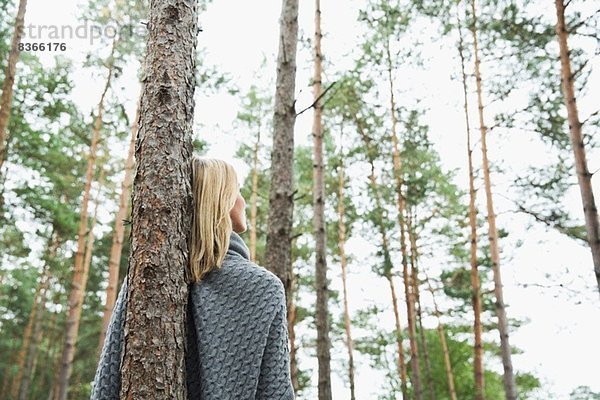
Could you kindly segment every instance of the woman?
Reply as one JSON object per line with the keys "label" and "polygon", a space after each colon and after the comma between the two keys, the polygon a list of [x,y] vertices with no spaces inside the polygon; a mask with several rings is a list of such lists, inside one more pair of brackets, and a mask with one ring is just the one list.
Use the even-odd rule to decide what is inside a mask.
{"label": "woman", "polygon": [[[272,273],[250,261],[248,249],[239,235],[246,230],[245,202],[240,193],[237,177],[233,167],[223,161],[192,156],[192,184],[194,211],[191,231],[190,274],[192,282],[188,304],[188,327],[186,369],[188,398],[201,400],[282,399],[294,399],[289,370],[289,356],[285,293],[281,281]],[[92,399],[118,399],[120,387],[120,365],[126,304],[126,279],[118,297],[102,352],[92,390]]]}

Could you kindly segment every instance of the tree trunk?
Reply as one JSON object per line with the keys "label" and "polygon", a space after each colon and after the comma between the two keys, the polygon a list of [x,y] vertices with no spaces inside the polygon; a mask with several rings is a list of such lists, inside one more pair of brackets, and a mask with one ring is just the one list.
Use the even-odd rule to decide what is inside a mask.
{"label": "tree trunk", "polygon": [[297,282],[297,277],[293,272],[293,265],[290,265],[290,269],[289,276],[291,277],[290,284],[290,296],[287,300],[288,313],[287,317],[290,346],[290,370],[292,385],[296,394],[299,389],[297,352],[295,328],[297,314],[296,313],[296,307],[294,301],[294,294],[296,290]]}
{"label": "tree trunk", "polygon": [[[380,222],[378,226],[382,239],[382,247],[384,258],[384,275],[389,284],[391,293],[393,309],[395,320],[398,357],[397,363],[398,373],[400,377],[402,396],[403,400],[408,400],[407,372],[404,357],[404,352],[402,340],[402,330],[397,298],[394,282],[391,272],[392,266],[390,255],[386,227]],[[374,150],[371,144],[371,139],[364,131],[359,120],[355,117],[356,126],[365,144],[367,151],[367,156],[370,166],[370,173],[369,177],[374,193],[376,205],[377,209],[381,215],[381,221],[385,220],[384,212],[375,172],[375,164]]]}
{"label": "tree trunk", "polygon": [[425,365],[428,389],[430,400],[435,400],[435,390],[434,392],[432,369],[426,340],[422,323],[422,312],[420,298],[418,273],[417,258],[417,251],[415,235],[413,224],[413,213],[409,210],[407,221],[407,228],[411,249],[410,253],[411,275],[412,288],[415,300],[416,318],[416,322],[418,330],[421,348],[423,349],[423,357]]}
{"label": "tree trunk", "polygon": [[2,385],[0,389],[0,398],[5,400],[7,393],[12,388],[11,383],[8,382],[12,374],[11,371],[11,366],[14,365],[17,354],[15,351],[16,349],[16,341],[14,337],[11,344],[11,350],[8,354],[8,363],[5,367],[3,371],[4,375],[2,381]]}
{"label": "tree trunk", "polygon": [[15,23],[15,28],[13,34],[5,75],[2,87],[2,93],[0,99],[0,172],[6,157],[7,140],[9,132],[7,130],[10,114],[16,70],[16,65],[18,61],[20,53],[19,47],[24,29],[24,18],[26,10],[27,0],[20,0]]}
{"label": "tree trunk", "polygon": [[260,144],[260,121],[259,124],[256,140],[253,151],[252,180],[251,194],[250,203],[251,207],[250,218],[250,258],[252,262],[256,262],[256,253],[257,231],[257,214],[258,182],[259,169],[258,155]]}
{"label": "tree trunk", "polygon": [[591,179],[592,175],[589,171],[586,159],[585,145],[583,141],[582,124],[579,119],[574,87],[574,76],[571,69],[570,54],[567,41],[568,33],[565,21],[565,5],[563,0],[555,0],[557,18],[556,31],[558,38],[560,49],[561,73],[562,88],[568,115],[569,127],[571,142],[574,154],[576,170],[582,201],[587,233],[587,237],[591,250],[597,284],[600,293],[600,231],[598,213],[593,193]]}
{"label": "tree trunk", "polygon": [[340,258],[341,269],[342,275],[344,318],[346,338],[346,342],[348,354],[348,374],[350,386],[350,396],[351,400],[355,400],[354,362],[353,353],[353,346],[351,332],[350,320],[348,304],[347,277],[347,260],[345,251],[346,233],[346,225],[344,219],[345,214],[344,195],[344,184],[345,180],[344,173],[344,158],[343,151],[340,151],[340,166],[338,180],[338,234]]}
{"label": "tree trunk", "polygon": [[139,98],[134,121],[131,128],[131,134],[127,159],[125,165],[125,175],[121,187],[121,191],[119,199],[119,208],[116,216],[108,270],[109,274],[104,309],[102,327],[99,342],[98,354],[100,354],[104,342],[113,308],[116,300],[119,275],[119,270],[124,238],[124,221],[127,216],[128,206],[130,200],[134,163],[134,155],[135,145],[138,129],[138,122],[140,114],[140,100]]}
{"label": "tree trunk", "polygon": [[484,379],[483,356],[481,313],[482,312],[480,282],[478,270],[477,245],[477,223],[476,218],[477,212],[475,204],[476,198],[476,194],[474,186],[474,174],[472,158],[472,149],[471,142],[468,100],[467,77],[465,65],[464,49],[462,31],[462,25],[457,3],[457,18],[459,34],[459,54],[461,61],[461,69],[464,99],[464,106],[467,140],[468,171],[469,177],[469,214],[470,236],[470,256],[471,272],[472,300],[474,315],[474,366],[475,388],[475,400],[484,400]]}
{"label": "tree trunk", "polygon": [[97,157],[96,153],[101,129],[105,98],[111,83],[113,75],[113,58],[117,42],[116,38],[112,44],[111,52],[109,58],[107,77],[98,105],[98,112],[95,119],[91,143],[86,172],[86,181],[84,189],[78,232],[77,249],[75,254],[74,269],[68,306],[69,317],[67,320],[65,339],[60,369],[58,385],[58,400],[66,400],[71,372],[71,361],[73,357],[76,338],[68,334],[74,332],[74,325],[79,323],[73,319],[75,317],[79,299],[82,299],[83,269],[84,255],[86,236],[88,232],[88,209],[89,195],[93,178],[93,173]]}
{"label": "tree trunk", "polygon": [[331,400],[331,381],[330,352],[328,299],[329,295],[327,276],[326,249],[326,237],[324,215],[324,203],[323,150],[322,106],[319,100],[322,91],[321,78],[322,63],[321,42],[321,17],[320,0],[315,0],[315,35],[313,89],[314,103],[313,136],[313,197],[315,249],[315,271],[316,305],[317,349],[318,371],[318,400]]}
{"label": "tree trunk", "polygon": [[42,329],[43,314],[46,309],[45,305],[50,276],[46,265],[42,278],[42,285],[40,293],[40,300],[36,306],[37,307],[36,316],[33,328],[32,337],[25,362],[22,379],[20,383],[18,398],[18,400],[27,400],[30,389],[30,384],[37,352],[41,337]]}
{"label": "tree trunk", "polygon": [[[45,333],[47,338],[46,343],[46,348],[42,365],[44,366],[42,374],[39,378],[34,374],[32,374],[32,381],[37,382],[37,386],[43,390],[47,389],[48,393],[52,391],[52,382],[48,382],[47,376],[54,370],[54,359],[52,351],[55,346],[56,339],[59,335],[56,331],[56,322],[58,313],[52,312],[52,314],[49,325]],[[47,384],[49,388],[45,388]]]}
{"label": "tree trunk", "polygon": [[503,366],[504,366],[504,381],[505,395],[507,400],[517,400],[517,392],[511,357],[511,348],[509,342],[508,324],[503,296],[502,280],[501,278],[498,234],[496,226],[496,219],[493,202],[486,140],[487,128],[485,124],[483,112],[482,87],[480,69],[480,61],[478,51],[476,10],[475,5],[475,0],[472,0],[471,5],[472,9],[473,21],[471,28],[473,36],[475,64],[475,72],[477,92],[478,110],[481,134],[481,140],[483,161],[482,164],[484,177],[487,207],[489,231],[489,239],[495,290],[496,302],[496,312],[498,320],[498,328],[500,336],[500,342]]}
{"label": "tree trunk", "polygon": [[432,296],[434,306],[434,310],[436,317],[438,321],[438,326],[437,328],[444,357],[444,362],[447,379],[451,400],[457,400],[456,392],[454,383],[454,379],[450,357],[443,325],[441,321],[441,313],[435,299],[435,293],[426,272],[424,270],[425,278],[429,290]]}
{"label": "tree trunk", "polygon": [[136,142],[136,173],[134,178],[131,238],[123,350],[121,398],[155,400],[168,398],[182,400],[187,397],[185,364],[190,228],[190,216],[193,212],[191,186],[192,128],[193,124],[198,10],[197,2],[189,0],[150,2],[145,75],[141,100],[140,128]]}
{"label": "tree trunk", "polygon": [[61,366],[59,378],[59,385],[58,400],[66,400],[68,396],[69,383],[71,376],[73,363],[76,347],[79,326],[91,261],[94,241],[94,237],[93,230],[96,224],[100,190],[103,184],[103,172],[101,169],[95,208],[91,224],[88,233],[84,259],[80,276],[78,281],[73,280],[72,287],[69,297],[69,307],[66,324],[64,343],[61,358]]}
{"label": "tree trunk", "polygon": [[268,232],[267,237],[265,267],[280,277],[286,291],[286,297],[290,296],[290,278],[288,274],[288,267],[291,261],[291,238],[293,211],[293,173],[294,123],[296,118],[295,103],[296,56],[298,27],[298,0],[283,0],[280,21],[280,37],[277,64],[277,72],[274,111],[273,136],[273,146],[271,154],[271,182],[269,198]]}
{"label": "tree trunk", "polygon": [[40,300],[40,296],[43,286],[45,272],[40,275],[40,280],[36,288],[33,300],[32,310],[29,316],[29,319],[24,331],[22,341],[22,345],[19,351],[16,362],[17,366],[17,373],[15,379],[11,382],[10,397],[14,399],[17,397],[21,384],[26,358],[29,350],[33,327],[38,309],[38,303]]}
{"label": "tree trunk", "polygon": [[423,394],[423,390],[421,382],[420,366],[416,336],[415,311],[414,306],[415,302],[411,287],[410,277],[408,271],[408,257],[405,240],[406,240],[406,228],[404,219],[405,209],[405,201],[402,191],[403,182],[402,179],[402,171],[399,148],[397,133],[397,122],[392,71],[392,62],[388,40],[386,43],[387,68],[390,94],[390,109],[392,121],[393,165],[396,188],[398,212],[398,223],[400,227],[400,241],[402,257],[403,276],[407,308],[408,330],[411,353],[411,360],[412,374],[411,381],[413,385],[415,398],[417,400],[422,400]]}

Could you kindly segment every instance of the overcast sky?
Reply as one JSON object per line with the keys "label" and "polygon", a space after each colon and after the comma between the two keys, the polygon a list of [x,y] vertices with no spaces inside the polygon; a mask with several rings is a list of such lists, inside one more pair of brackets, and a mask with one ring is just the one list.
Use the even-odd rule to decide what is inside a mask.
{"label": "overcast sky", "polygon": [[[540,399],[567,399],[570,391],[578,385],[587,385],[599,392],[600,348],[596,345],[600,324],[600,307],[594,283],[593,268],[589,250],[555,232],[548,232],[540,226],[527,227],[529,219],[511,212],[513,208],[509,201],[497,195],[498,225],[511,231],[511,239],[500,245],[507,251],[514,248],[510,258],[503,261],[502,268],[509,317],[528,321],[512,333],[511,342],[524,352],[512,358],[516,371],[533,371],[541,380],[545,391],[539,394]],[[228,72],[242,89],[249,88],[258,74],[274,81],[280,1],[255,2],[218,0],[199,18],[203,31],[199,36],[199,45],[207,49],[209,62]],[[403,79],[399,90],[423,101],[430,109],[425,120],[430,126],[430,136],[446,169],[460,168],[456,183],[466,190],[467,186],[462,89],[460,83],[451,79],[458,73],[452,42],[427,43],[425,50],[428,61],[423,71],[413,71],[409,79]],[[196,114],[196,129],[211,145],[210,155],[228,160],[234,164],[242,177],[249,171],[246,165],[232,158],[240,139],[247,138],[249,133],[232,127],[239,104],[235,98],[226,94],[207,96],[197,93]],[[352,59],[346,56],[359,42],[356,13],[362,1],[343,2],[323,2],[323,51],[328,60],[333,60],[337,71],[350,67]],[[390,302],[386,284],[372,275],[364,263],[375,251],[373,244],[358,236],[350,242],[348,251],[357,259],[348,269],[351,313],[373,302],[387,306]],[[68,39],[65,55],[76,60],[78,68],[73,75],[76,85],[74,95],[84,114],[89,115],[100,94],[102,79],[80,67],[86,53],[93,50],[104,51],[98,44],[90,44],[88,39]],[[78,25],[76,5],[86,3],[81,0],[28,0],[26,25]],[[490,135],[490,159],[502,161],[516,169],[544,159],[543,149],[533,147],[525,135],[508,139]],[[358,356],[357,399],[374,398],[382,378],[369,368],[367,359]],[[307,60],[310,52],[301,48],[298,67],[297,102],[299,109],[311,103],[312,92],[308,84],[313,69]],[[134,75],[139,65],[130,65],[117,86],[125,88],[119,92],[132,118],[139,88]],[[313,2],[301,1],[299,22],[304,36],[310,36],[313,28]],[[306,112],[297,119],[296,142],[302,144],[310,140],[311,112]],[[568,193],[568,206],[573,215],[583,217],[578,189]],[[348,398],[347,391],[339,377],[334,376],[334,399]],[[340,289],[339,266],[331,265],[332,288]],[[381,317],[382,326],[391,329],[394,324],[390,308]],[[600,168],[600,161],[597,153],[589,155],[590,171]],[[337,343],[335,360],[344,359],[343,348]],[[505,193],[504,182],[499,178],[494,192]],[[600,179],[594,176],[596,198],[600,199]],[[53,62],[48,53],[42,57],[47,64]],[[313,365],[303,353],[304,366]],[[426,319],[426,325],[433,328],[435,321]],[[516,240],[523,240],[522,247],[515,248]],[[260,71],[263,56],[268,62]],[[432,265],[430,275],[440,271]],[[562,281],[568,289],[556,287]],[[481,157],[478,147],[473,156]],[[333,367],[343,372],[338,362]],[[582,294],[570,295],[571,289]],[[591,83],[599,83],[596,75]],[[425,294],[423,302],[431,302]],[[590,108],[583,104],[583,112]],[[305,398],[314,398],[310,392]]]}

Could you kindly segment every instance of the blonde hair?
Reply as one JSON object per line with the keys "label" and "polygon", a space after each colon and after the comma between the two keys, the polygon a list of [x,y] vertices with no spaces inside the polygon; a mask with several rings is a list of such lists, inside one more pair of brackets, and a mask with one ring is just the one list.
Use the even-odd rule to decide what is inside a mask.
{"label": "blonde hair", "polygon": [[201,280],[208,272],[221,266],[229,246],[229,241],[232,230],[232,222],[230,216],[230,210],[234,207],[239,189],[239,185],[236,172],[230,164],[218,159],[207,159],[192,155],[192,175],[193,215],[191,231],[190,262],[190,277],[193,282]]}

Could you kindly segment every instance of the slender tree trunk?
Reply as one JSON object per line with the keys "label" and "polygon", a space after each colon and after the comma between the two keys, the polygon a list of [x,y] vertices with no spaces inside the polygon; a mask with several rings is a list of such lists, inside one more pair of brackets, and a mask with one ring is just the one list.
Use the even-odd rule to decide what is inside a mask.
{"label": "slender tree trunk", "polygon": [[430,400],[435,400],[436,397],[434,389],[432,369],[426,340],[422,323],[422,312],[420,298],[418,273],[417,258],[417,251],[414,228],[412,223],[413,219],[412,212],[408,209],[407,228],[411,250],[410,254],[411,274],[412,289],[414,294],[416,314],[416,319],[421,347],[423,350],[423,357],[425,365],[428,389]]}
{"label": "slender tree trunk", "polygon": [[4,376],[2,380],[2,385],[0,389],[0,398],[5,399],[11,387],[9,380],[12,375],[11,366],[15,364],[15,360],[17,357],[17,353],[15,352],[16,348],[16,341],[13,337],[11,348],[8,357],[9,362],[6,365],[3,371]]}
{"label": "slender tree trunk", "polygon": [[42,276],[42,286],[40,292],[40,300],[36,306],[37,307],[36,316],[33,328],[32,337],[28,351],[24,367],[22,379],[20,383],[18,398],[20,400],[27,400],[30,389],[30,384],[34,366],[34,362],[36,358],[38,346],[39,346],[42,332],[42,324],[44,311],[46,310],[45,304],[49,282],[49,276],[48,267],[46,266]]}
{"label": "slender tree trunk", "polygon": [[[56,338],[58,335],[56,331],[56,322],[58,313],[52,311],[49,325],[46,331],[46,347],[44,357],[42,364],[44,367],[42,370],[42,375],[38,378],[36,374],[32,374],[32,380],[37,383],[37,385],[43,393],[51,392],[52,386],[51,381],[49,384],[47,377],[54,369],[53,367],[54,361],[52,350],[55,346]],[[45,386],[48,385],[48,388]]]}
{"label": "slender tree trunk", "polygon": [[259,124],[256,140],[253,151],[252,179],[251,196],[250,201],[251,205],[250,220],[250,258],[252,262],[256,262],[256,253],[257,231],[257,216],[258,184],[258,177],[259,173],[258,168],[259,168],[258,155],[260,144],[260,138],[261,134],[260,130],[260,121]]}
{"label": "slender tree trunk", "polygon": [[277,64],[277,72],[274,111],[273,144],[271,155],[271,182],[269,198],[268,230],[266,248],[266,268],[276,274],[282,281],[286,290],[286,297],[290,296],[290,278],[287,273],[291,258],[291,237],[293,217],[293,187],[294,123],[296,118],[295,101],[296,55],[298,30],[298,0],[283,0],[280,21],[280,37]]}
{"label": "slender tree trunk", "polygon": [[21,41],[24,29],[24,18],[26,11],[27,0],[20,0],[15,23],[15,28],[13,34],[9,56],[2,88],[2,93],[0,99],[0,172],[6,157],[6,143],[9,133],[7,130],[12,103],[13,89],[16,71],[16,67],[20,54],[19,45]]}
{"label": "slender tree trunk", "polygon": [[130,200],[133,175],[135,143],[138,130],[138,122],[140,114],[140,103],[141,99],[139,99],[134,120],[131,129],[131,133],[127,159],[125,165],[125,175],[121,187],[121,191],[119,199],[119,208],[116,216],[108,270],[109,274],[104,309],[102,327],[99,342],[98,355],[101,352],[104,342],[113,308],[116,301],[120,262],[122,253],[125,227],[124,226],[124,221],[127,215],[128,205]]}
{"label": "slender tree trunk", "polygon": [[[88,231],[88,207],[89,197],[97,155],[96,155],[102,124],[102,119],[104,108],[104,101],[112,80],[113,74],[113,58],[118,39],[115,39],[112,44],[111,53],[108,59],[109,61],[105,85],[98,104],[98,112],[95,119],[91,143],[86,172],[86,181],[84,189],[78,232],[77,249],[75,254],[74,269],[69,300],[69,317],[67,320],[66,332],[74,333],[74,326],[77,322],[73,319],[77,313],[78,301],[82,298],[83,274],[83,266],[86,236]],[[59,376],[58,386],[58,400],[66,400],[67,396],[72,365],[70,360],[73,358],[76,338],[67,333],[65,337]]]}
{"label": "slender tree trunk", "polygon": [[393,165],[396,188],[398,212],[398,221],[400,228],[400,241],[402,257],[403,272],[403,276],[407,308],[408,330],[411,353],[411,362],[412,372],[411,381],[413,385],[415,398],[417,400],[422,400],[423,396],[423,390],[421,381],[420,366],[416,336],[415,311],[414,305],[415,301],[411,288],[410,276],[408,270],[408,256],[406,246],[406,228],[404,219],[405,209],[405,201],[402,191],[402,170],[397,133],[397,120],[394,93],[394,88],[392,72],[392,62],[388,40],[386,44],[387,67],[390,95],[390,109],[392,121]]}
{"label": "slender tree trunk", "polygon": [[486,140],[487,132],[483,113],[482,86],[480,70],[480,61],[478,51],[477,26],[475,0],[472,0],[471,5],[472,9],[473,23],[471,28],[473,36],[475,65],[475,71],[481,139],[483,161],[482,164],[484,177],[487,207],[489,230],[489,239],[496,298],[496,312],[498,320],[498,328],[500,336],[500,342],[503,366],[504,366],[504,381],[505,395],[507,400],[517,400],[517,391],[511,356],[511,347],[509,343],[509,337],[508,324],[504,301],[501,275],[498,236],[496,225],[496,219],[493,202]]}
{"label": "slender tree trunk", "polygon": [[592,175],[589,171],[586,158],[585,145],[583,141],[582,126],[579,117],[574,88],[574,76],[571,69],[570,53],[568,45],[568,32],[565,21],[565,5],[563,0],[555,0],[557,18],[556,31],[558,38],[560,49],[561,73],[562,88],[568,115],[569,127],[571,142],[574,154],[576,170],[582,201],[587,233],[587,237],[591,250],[597,284],[600,293],[600,231],[598,213],[593,193],[591,179]]}
{"label": "slender tree trunk", "polygon": [[315,100],[314,107],[313,132],[313,196],[315,251],[316,318],[317,338],[318,380],[318,400],[331,400],[331,381],[329,325],[328,299],[329,295],[327,276],[326,249],[326,237],[324,215],[324,201],[323,150],[322,106],[319,100],[322,91],[321,78],[322,63],[321,40],[321,17],[320,0],[315,0],[315,35],[314,58],[313,95]]}
{"label": "slender tree trunk", "polygon": [[97,218],[97,212],[99,200],[99,195],[103,182],[103,171],[101,170],[95,207],[92,220],[87,237],[85,255],[79,280],[72,283],[72,289],[69,296],[69,307],[66,324],[64,343],[61,358],[61,366],[59,378],[59,385],[58,400],[66,400],[68,396],[69,384],[71,376],[74,356],[75,355],[78,332],[89,272],[94,242],[94,236],[93,231]]}
{"label": "slender tree trunk", "polygon": [[438,306],[437,302],[435,298],[435,293],[426,272],[424,271],[425,276],[425,280],[427,284],[428,288],[431,294],[434,306],[434,310],[436,317],[438,321],[438,326],[437,328],[444,357],[444,362],[447,379],[451,400],[457,400],[457,397],[454,383],[454,379],[450,356],[445,334],[443,322],[442,324],[441,319],[441,313]]}
{"label": "slender tree trunk", "polygon": [[461,69],[464,98],[464,106],[467,140],[468,171],[469,175],[469,214],[470,236],[470,254],[471,274],[472,300],[474,315],[474,365],[475,387],[475,400],[484,400],[484,379],[483,356],[481,313],[482,312],[480,282],[478,270],[477,245],[477,223],[476,219],[477,211],[475,204],[476,198],[476,193],[474,185],[474,175],[472,157],[472,149],[471,142],[468,100],[467,77],[465,66],[464,48],[459,8],[457,2],[457,19],[459,34],[459,54],[461,61]]}
{"label": "slender tree trunk", "polygon": [[29,351],[30,343],[34,324],[36,320],[36,316],[38,309],[38,302],[41,302],[40,297],[45,279],[45,270],[41,275],[35,291],[32,308],[29,319],[24,331],[22,341],[22,345],[19,351],[16,362],[17,366],[17,373],[15,379],[11,382],[10,397],[13,399],[17,397],[20,388],[24,370],[26,358]]}
{"label": "slender tree trunk", "polygon": [[[404,357],[404,352],[402,340],[402,330],[397,298],[393,277],[391,272],[392,266],[386,228],[381,222],[378,226],[382,239],[382,247],[384,258],[384,275],[389,284],[391,293],[395,321],[398,358],[397,363],[398,373],[400,377],[402,396],[403,400],[408,400],[407,372]],[[373,190],[377,209],[381,215],[381,221],[385,220],[384,211],[378,187],[374,164],[375,160],[374,151],[370,138],[363,129],[359,120],[355,119],[356,125],[367,150],[367,156],[371,169],[369,177]]]}
{"label": "slender tree trunk", "polygon": [[350,386],[350,396],[351,400],[355,400],[354,362],[349,310],[348,303],[347,278],[347,260],[345,251],[346,233],[346,226],[344,218],[345,214],[344,193],[344,184],[345,180],[344,173],[344,158],[343,151],[340,151],[340,164],[338,178],[338,238],[340,257],[341,270],[342,274],[343,296],[344,318],[346,338],[346,342],[348,354],[348,374]]}
{"label": "slender tree trunk", "polygon": [[296,394],[299,389],[297,352],[295,328],[297,314],[294,299],[294,295],[297,285],[297,277],[293,272],[293,266],[291,263],[289,269],[290,270],[289,275],[291,277],[290,284],[290,296],[287,300],[288,314],[287,316],[290,345],[290,369],[292,385]]}
{"label": "slender tree trunk", "polygon": [[193,124],[198,10],[198,2],[190,0],[150,2],[145,75],[141,104],[140,128],[136,144],[136,171],[133,187],[131,245],[129,264],[123,350],[121,398],[153,400],[164,399],[183,399],[187,397],[185,364],[188,282],[190,216],[193,212],[191,186],[192,128]]}

